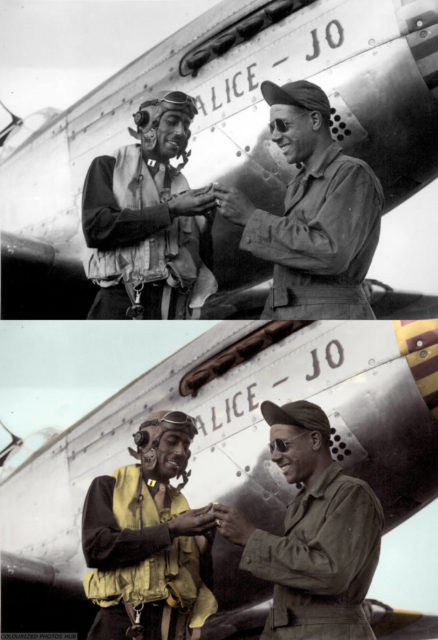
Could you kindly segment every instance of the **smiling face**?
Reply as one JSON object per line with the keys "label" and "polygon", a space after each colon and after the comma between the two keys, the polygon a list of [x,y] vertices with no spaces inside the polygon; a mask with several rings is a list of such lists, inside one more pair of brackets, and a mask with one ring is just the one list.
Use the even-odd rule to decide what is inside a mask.
{"label": "smiling face", "polygon": [[[300,108],[288,105],[272,105],[270,111],[271,139],[278,145],[289,164],[292,164],[300,162],[305,163],[309,161],[315,150],[317,142],[315,131],[315,123],[313,117],[314,113]],[[285,131],[280,131],[278,126],[274,125],[276,120],[281,120],[286,124]]]}
{"label": "smiling face", "polygon": [[185,147],[190,134],[190,126],[192,121],[186,113],[180,110],[168,110],[162,114],[157,130],[157,144],[154,151],[157,159],[164,161],[168,160],[179,155]]}
{"label": "smiling face", "polygon": [[155,467],[152,471],[149,470],[146,475],[151,478],[163,482],[167,482],[172,478],[177,476],[182,470],[190,454],[190,447],[191,439],[186,433],[179,431],[165,431],[156,450],[157,463]]}
{"label": "smiling face", "polygon": [[278,465],[288,483],[290,484],[301,482],[307,487],[311,484],[317,471],[316,467],[317,463],[315,444],[315,432],[291,425],[279,424],[273,424],[270,430],[270,442],[273,443],[277,438],[289,442],[286,452],[280,452],[276,446],[271,453],[271,460]]}

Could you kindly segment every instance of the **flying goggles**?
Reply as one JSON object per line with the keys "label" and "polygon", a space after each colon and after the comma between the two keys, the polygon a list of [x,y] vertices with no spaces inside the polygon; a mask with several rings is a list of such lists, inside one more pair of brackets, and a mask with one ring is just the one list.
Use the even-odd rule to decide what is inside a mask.
{"label": "flying goggles", "polygon": [[173,91],[168,93],[164,96],[157,100],[156,102],[165,102],[176,105],[180,106],[187,105],[193,109],[194,114],[195,116],[198,112],[195,99],[188,95],[183,92],[177,91]]}
{"label": "flying goggles", "polygon": [[145,127],[150,123],[151,115],[147,110],[147,108],[162,105],[161,110],[164,111],[173,109],[185,111],[190,118],[193,118],[198,112],[194,98],[180,91],[172,91],[163,94],[156,98],[146,101],[140,105],[139,110],[133,115],[135,123],[139,127]]}
{"label": "flying goggles", "polygon": [[147,431],[142,431],[145,427],[152,426],[158,426],[165,423],[173,426],[168,429],[170,430],[178,431],[179,430],[185,430],[188,428],[190,437],[193,438],[198,432],[194,418],[183,412],[177,411],[172,411],[165,414],[162,418],[158,418],[146,421],[141,424],[138,432],[134,434],[134,441],[136,445],[140,447],[149,443],[149,435]]}

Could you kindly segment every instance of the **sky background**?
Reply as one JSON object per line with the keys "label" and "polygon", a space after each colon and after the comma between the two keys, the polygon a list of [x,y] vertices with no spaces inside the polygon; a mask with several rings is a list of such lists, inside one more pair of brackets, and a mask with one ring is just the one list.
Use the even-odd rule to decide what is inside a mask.
{"label": "sky background", "polygon": [[[124,322],[26,322],[2,321],[0,327],[0,420],[19,436],[24,436],[34,430],[46,427],[66,428],[127,384],[215,323],[204,321],[170,322],[132,322],[127,332]],[[438,614],[438,555],[436,551],[438,536],[438,499],[383,538],[381,559],[368,596],[377,599],[395,607]]]}
{"label": "sky background", "polygon": [[[23,117],[46,106],[64,109],[163,38],[214,4],[218,0],[159,0],[155,1],[105,0],[1,0],[0,7],[0,98],[15,114]],[[202,323],[140,323],[121,324],[117,323],[23,322],[2,321],[0,325],[0,419],[21,437],[36,429],[49,426],[64,429],[119,389],[210,325]],[[438,500],[385,537],[381,561],[369,595],[395,606],[438,613],[438,555],[436,551],[438,536]],[[438,294],[436,239],[438,235],[436,208],[436,181],[412,200],[384,218],[381,242],[369,275],[393,286]]]}
{"label": "sky background", "polygon": [[[67,108],[99,84],[150,48],[198,15],[218,3],[217,0],[28,0],[0,0],[0,99],[12,112],[24,117],[43,107]],[[438,253],[435,248],[438,234],[438,218],[436,214],[438,195],[438,181],[434,181],[430,186],[384,217],[380,242],[368,275],[397,289],[438,295]]]}

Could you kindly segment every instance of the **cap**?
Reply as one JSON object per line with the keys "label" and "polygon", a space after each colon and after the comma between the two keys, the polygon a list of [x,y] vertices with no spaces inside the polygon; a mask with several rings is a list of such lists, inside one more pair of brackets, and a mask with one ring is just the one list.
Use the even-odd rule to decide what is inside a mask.
{"label": "cap", "polygon": [[316,404],[304,400],[300,400],[279,406],[270,401],[264,401],[261,405],[261,411],[264,418],[269,425],[278,424],[282,424],[298,426],[313,431],[319,431],[322,433],[330,434],[330,424],[327,416],[323,410]]}
{"label": "cap", "polygon": [[316,110],[325,116],[330,117],[330,104],[327,95],[320,87],[315,84],[305,80],[301,80],[292,82],[279,86],[270,81],[264,81],[261,85],[261,92],[266,102],[271,106],[275,104],[281,104],[301,107],[311,111]]}

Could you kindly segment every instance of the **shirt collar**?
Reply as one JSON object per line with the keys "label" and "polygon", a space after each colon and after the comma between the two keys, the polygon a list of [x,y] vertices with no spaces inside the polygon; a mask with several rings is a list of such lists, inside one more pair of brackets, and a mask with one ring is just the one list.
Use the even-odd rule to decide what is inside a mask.
{"label": "shirt collar", "polygon": [[161,483],[158,481],[144,476],[143,478],[146,485],[148,489],[152,496],[155,496],[158,491],[160,484],[165,484],[167,490],[169,487],[169,485],[165,483]]}
{"label": "shirt collar", "polygon": [[168,172],[171,166],[167,163],[148,159],[146,163],[147,166],[149,171],[154,178],[156,174],[157,174],[161,167],[164,167],[165,172]]}
{"label": "shirt collar", "polygon": [[315,166],[311,171],[307,171],[307,167],[303,167],[302,171],[306,177],[311,176],[315,178],[319,178],[323,176],[326,169],[331,163],[342,151],[342,147],[336,142],[332,142],[324,151],[318,160]]}
{"label": "shirt collar", "polygon": [[327,488],[331,483],[343,470],[342,466],[337,462],[333,461],[326,469],[319,478],[316,483],[309,491],[306,495],[316,498],[322,497],[324,493]]}

